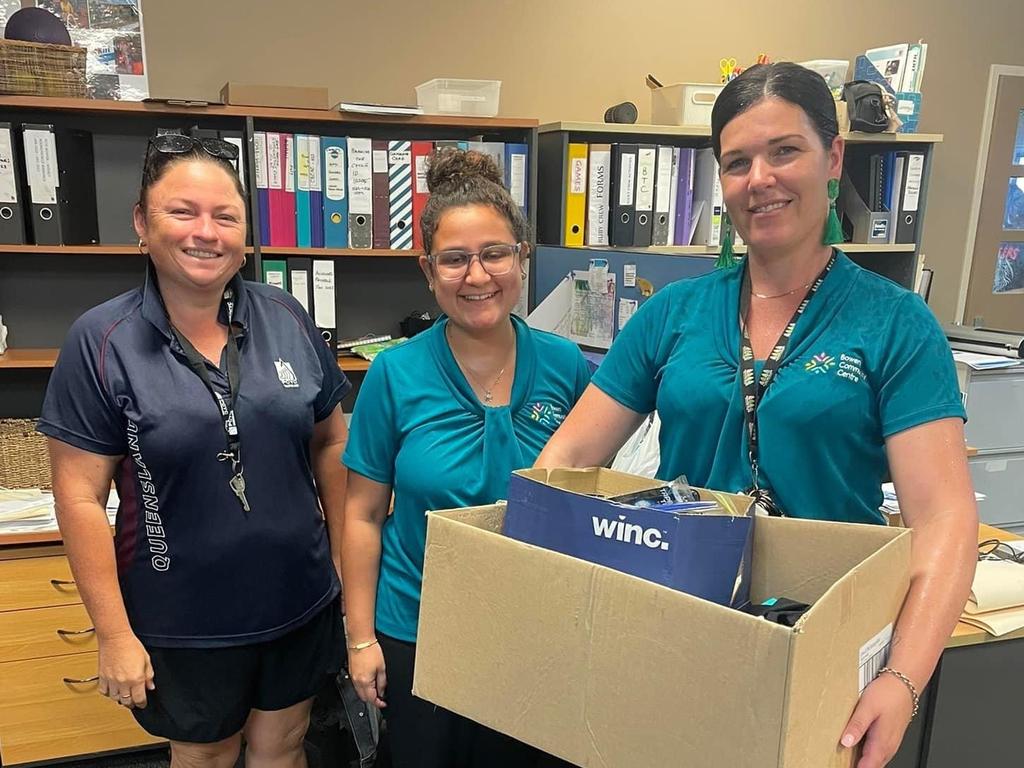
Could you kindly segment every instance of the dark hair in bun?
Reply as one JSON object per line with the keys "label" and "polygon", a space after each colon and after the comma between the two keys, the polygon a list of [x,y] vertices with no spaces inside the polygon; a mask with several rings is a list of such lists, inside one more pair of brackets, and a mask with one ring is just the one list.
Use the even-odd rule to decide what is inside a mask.
{"label": "dark hair in bun", "polygon": [[476,151],[467,151],[454,148],[443,148],[435,151],[429,158],[426,179],[430,194],[420,221],[425,251],[431,254],[433,237],[442,216],[449,208],[473,205],[486,205],[492,207],[507,220],[516,240],[520,242],[529,241],[529,225],[519,206],[515,204],[509,192],[504,186],[501,172],[492,157]]}

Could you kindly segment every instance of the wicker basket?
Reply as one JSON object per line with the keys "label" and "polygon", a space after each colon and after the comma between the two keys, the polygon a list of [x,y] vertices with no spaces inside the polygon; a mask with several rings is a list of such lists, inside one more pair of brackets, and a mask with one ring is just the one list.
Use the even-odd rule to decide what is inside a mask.
{"label": "wicker basket", "polygon": [[86,49],[81,47],[36,43],[24,41],[0,39],[0,94],[84,98],[86,94]]}
{"label": "wicker basket", "polygon": [[28,419],[0,419],[0,487],[11,488],[50,488],[51,480],[49,459],[45,437],[35,431],[35,421]]}

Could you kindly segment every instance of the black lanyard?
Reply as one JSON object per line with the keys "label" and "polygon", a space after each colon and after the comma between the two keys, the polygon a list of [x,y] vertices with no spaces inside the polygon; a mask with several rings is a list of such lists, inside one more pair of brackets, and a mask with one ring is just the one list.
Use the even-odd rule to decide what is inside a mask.
{"label": "black lanyard", "polygon": [[191,368],[201,380],[212,397],[221,417],[226,439],[226,450],[217,454],[218,461],[230,461],[232,466],[232,476],[228,484],[238,498],[245,512],[250,511],[245,495],[245,485],[240,450],[240,439],[235,416],[235,410],[240,384],[240,355],[237,339],[237,329],[232,322],[234,308],[233,291],[230,287],[225,289],[223,300],[225,305],[228,324],[228,338],[226,346],[227,369],[226,373],[230,397],[226,399],[214,388],[207,369],[205,359],[195,348],[187,338],[171,324],[171,330],[180,345]]}
{"label": "black lanyard", "polygon": [[768,492],[760,487],[759,468],[759,434],[757,418],[757,409],[767,389],[772,382],[784,356],[797,322],[805,311],[811,299],[818,290],[835,262],[834,250],[828,262],[811,286],[777,341],[765,362],[759,379],[755,375],[755,360],[747,329],[747,318],[749,314],[751,288],[748,264],[745,268],[740,293],[740,324],[741,334],[740,363],[745,421],[748,435],[748,456],[751,468],[752,482],[751,495],[769,514],[782,515]]}

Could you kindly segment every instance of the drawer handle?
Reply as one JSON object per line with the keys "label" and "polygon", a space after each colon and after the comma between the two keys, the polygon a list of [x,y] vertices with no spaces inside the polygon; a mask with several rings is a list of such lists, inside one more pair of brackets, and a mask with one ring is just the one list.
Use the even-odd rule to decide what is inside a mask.
{"label": "drawer handle", "polygon": [[64,677],[62,681],[66,684],[86,684],[90,683],[97,682],[99,678],[98,675],[87,678],[74,678]]}
{"label": "drawer handle", "polygon": [[76,582],[72,580],[51,579],[50,584],[55,588],[59,589],[64,586],[76,586]]}
{"label": "drawer handle", "polygon": [[96,632],[94,627],[90,627],[82,630],[75,630],[57,629],[56,632],[60,637],[85,635]]}

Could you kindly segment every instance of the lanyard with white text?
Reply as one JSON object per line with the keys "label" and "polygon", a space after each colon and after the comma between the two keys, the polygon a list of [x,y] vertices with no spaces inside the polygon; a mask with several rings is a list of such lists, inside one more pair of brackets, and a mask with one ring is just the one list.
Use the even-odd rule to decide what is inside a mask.
{"label": "lanyard with white text", "polygon": [[226,373],[229,391],[229,399],[225,399],[213,386],[208,373],[205,359],[194,347],[189,340],[172,325],[171,328],[183,351],[192,369],[203,382],[215,402],[222,420],[227,446],[226,450],[217,454],[218,461],[231,461],[232,475],[229,481],[229,486],[238,499],[244,511],[249,512],[250,508],[245,495],[245,482],[240,452],[240,440],[234,411],[240,386],[240,355],[237,340],[237,330],[232,321],[234,306],[233,291],[229,286],[224,293],[228,324],[228,338],[226,347],[227,369]]}
{"label": "lanyard with white text", "polygon": [[757,418],[757,409],[768,387],[774,379],[798,320],[806,309],[811,299],[818,290],[835,262],[834,250],[827,264],[812,284],[789,322],[784,329],[765,362],[759,379],[755,375],[755,360],[747,328],[747,319],[749,315],[751,287],[748,266],[744,265],[744,273],[740,293],[740,322],[741,336],[740,363],[744,410],[748,441],[748,456],[751,468],[752,484],[750,491],[755,500],[769,515],[782,515],[781,511],[766,489],[760,488],[759,467],[759,434]]}

